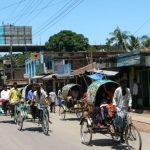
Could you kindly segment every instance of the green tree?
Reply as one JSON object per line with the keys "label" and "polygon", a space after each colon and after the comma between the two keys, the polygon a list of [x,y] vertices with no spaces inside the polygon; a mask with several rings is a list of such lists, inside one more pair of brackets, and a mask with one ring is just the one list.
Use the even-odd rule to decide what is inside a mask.
{"label": "green tree", "polygon": [[69,30],[65,30],[61,31],[59,33],[55,34],[49,38],[48,43],[47,41],[45,45],[48,50],[59,51],[69,51],[67,52],[74,51],[86,51],[88,47],[89,43],[88,45],[88,38],[85,38],[84,35],[80,34],[78,34]]}
{"label": "green tree", "polygon": [[145,48],[150,48],[150,37],[146,35],[145,35],[143,36],[142,36],[140,40],[141,40],[142,47]]}
{"label": "green tree", "polygon": [[118,48],[118,49],[126,51],[127,49],[127,44],[128,36],[129,38],[128,32],[124,31],[122,32],[118,26],[111,34],[110,32],[111,38],[107,38],[106,41],[107,41],[106,44],[110,46],[117,46]]}
{"label": "green tree", "polygon": [[[30,57],[30,53],[28,52],[23,54],[22,53],[14,54],[13,53],[12,58],[13,64],[12,62],[13,66],[14,67],[24,66],[25,64],[25,60]],[[5,55],[1,57],[1,60],[6,60],[4,59],[9,60],[11,59],[9,54],[7,55]]]}
{"label": "green tree", "polygon": [[128,39],[128,46],[127,46],[130,51],[137,50],[139,50],[141,48],[140,39],[139,38],[134,36],[135,35],[130,35]]}

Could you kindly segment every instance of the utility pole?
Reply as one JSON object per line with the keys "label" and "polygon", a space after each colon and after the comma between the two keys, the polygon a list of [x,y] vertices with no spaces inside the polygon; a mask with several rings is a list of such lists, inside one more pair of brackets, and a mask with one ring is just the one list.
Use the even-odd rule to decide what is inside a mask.
{"label": "utility pole", "polygon": [[13,80],[13,66],[12,53],[12,25],[10,23],[10,54],[11,68],[11,80]]}

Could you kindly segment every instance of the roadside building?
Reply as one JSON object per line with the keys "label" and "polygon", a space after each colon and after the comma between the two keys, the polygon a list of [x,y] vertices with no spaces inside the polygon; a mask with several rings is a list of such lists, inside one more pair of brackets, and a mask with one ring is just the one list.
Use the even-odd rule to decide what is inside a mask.
{"label": "roadside building", "polygon": [[[102,60],[103,65],[104,64],[102,68],[104,69],[113,70],[117,70],[121,73],[123,77],[128,79],[129,83],[128,84],[130,85],[128,85],[132,90],[133,82],[133,81],[136,77],[139,87],[139,97],[137,102],[139,107],[150,107],[150,51],[134,51],[127,53],[118,55],[118,56],[113,57],[109,57]],[[111,63],[113,61],[115,62],[115,66],[114,63],[112,66]],[[110,66],[107,65],[109,62]]]}
{"label": "roadside building", "polygon": [[83,67],[90,64],[94,62],[98,62],[103,58],[109,57],[118,54],[118,52],[106,52],[102,51],[90,52],[82,51],[84,52],[48,52],[44,51],[46,52],[35,53],[31,54],[31,57],[26,60],[25,65],[26,70],[26,74],[28,74],[30,78],[30,82],[43,82],[48,92],[53,90],[53,91],[57,92],[57,90],[66,84],[70,82],[75,82],[75,80],[72,75],[72,73],[73,71]]}

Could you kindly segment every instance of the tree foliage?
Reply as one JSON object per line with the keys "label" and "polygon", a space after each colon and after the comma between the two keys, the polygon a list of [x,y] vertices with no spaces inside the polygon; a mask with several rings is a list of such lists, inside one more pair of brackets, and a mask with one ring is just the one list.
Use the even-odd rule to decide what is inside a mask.
{"label": "tree foliage", "polygon": [[124,31],[124,32],[121,31],[119,27],[117,27],[114,31],[110,33],[111,37],[112,38],[107,38],[106,40],[107,42],[106,43],[107,45],[116,46],[119,48],[117,49],[126,50],[127,42],[128,36],[129,38],[128,32]]}
{"label": "tree foliage", "polygon": [[106,45],[108,45],[110,47],[117,46],[119,50],[127,51],[140,50],[138,49],[150,48],[150,37],[145,35],[140,38],[133,35],[126,31],[121,31],[119,27],[117,27],[111,34],[110,32],[111,37],[106,39]]}
{"label": "tree foliage", "polygon": [[45,43],[47,49],[55,51],[68,51],[66,52],[75,51],[86,51],[88,47],[88,38],[85,38],[84,35],[80,34],[78,34],[69,30],[65,30],[61,31],[59,33],[55,34],[49,38],[48,42],[46,42],[46,45]]}
{"label": "tree foliage", "polygon": [[[13,64],[12,62],[13,66],[14,67],[18,67],[25,66],[25,60],[30,57],[30,53],[26,53],[22,54],[23,53],[18,53],[16,54],[12,54],[12,60]],[[0,60],[1,58],[1,61],[6,60],[10,60],[11,58],[10,59],[10,54],[5,54],[7,55],[1,56]]]}
{"label": "tree foliage", "polygon": [[137,50],[139,50],[141,48],[140,39],[139,38],[134,36],[135,35],[133,35],[129,36],[129,37],[127,46],[130,51]]}

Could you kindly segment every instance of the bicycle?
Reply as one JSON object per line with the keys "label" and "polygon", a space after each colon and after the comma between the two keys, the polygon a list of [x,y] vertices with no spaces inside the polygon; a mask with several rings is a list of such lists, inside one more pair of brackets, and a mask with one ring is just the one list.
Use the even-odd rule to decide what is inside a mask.
{"label": "bicycle", "polygon": [[22,104],[23,102],[20,101],[15,103],[10,103],[8,107],[10,114],[11,118],[14,118],[14,122],[17,123],[18,113],[18,109]]}
{"label": "bicycle", "polygon": [[[130,113],[126,113],[125,116],[125,126],[123,130],[123,139],[125,143],[126,143],[129,150],[135,149],[136,150],[141,150],[142,148],[142,141],[140,133],[137,128],[133,125],[132,119],[130,115]],[[114,118],[112,125],[110,127],[111,135],[114,141],[119,142],[121,139],[122,130],[121,128],[116,126],[114,122],[115,119]]]}
{"label": "bicycle", "polygon": [[[120,127],[116,126],[115,122],[115,118],[112,118],[110,121],[108,126],[104,126],[99,128],[95,128],[96,125],[95,124],[90,114],[85,117],[83,117],[80,123],[81,126],[80,130],[81,138],[81,142],[86,145],[89,145],[91,143],[92,139],[92,135],[93,133],[110,134],[112,138],[115,142],[120,142],[122,134],[122,129]],[[127,145],[128,150],[141,150],[142,148],[142,141],[141,136],[137,128],[133,125],[132,121],[132,117],[131,119],[130,114],[125,114],[127,115],[125,125],[124,131],[123,133],[123,137],[124,141]]]}
{"label": "bicycle", "polygon": [[49,116],[48,111],[46,106],[42,104],[36,104],[37,110],[36,114],[36,118],[29,118],[28,115],[29,108],[30,106],[25,103],[24,102],[24,106],[23,104],[19,109],[19,111],[17,119],[17,128],[20,132],[22,130],[23,126],[23,122],[26,120],[38,119],[38,124],[41,124],[42,126],[43,133],[46,135],[48,135],[49,129],[49,118],[48,120]]}

